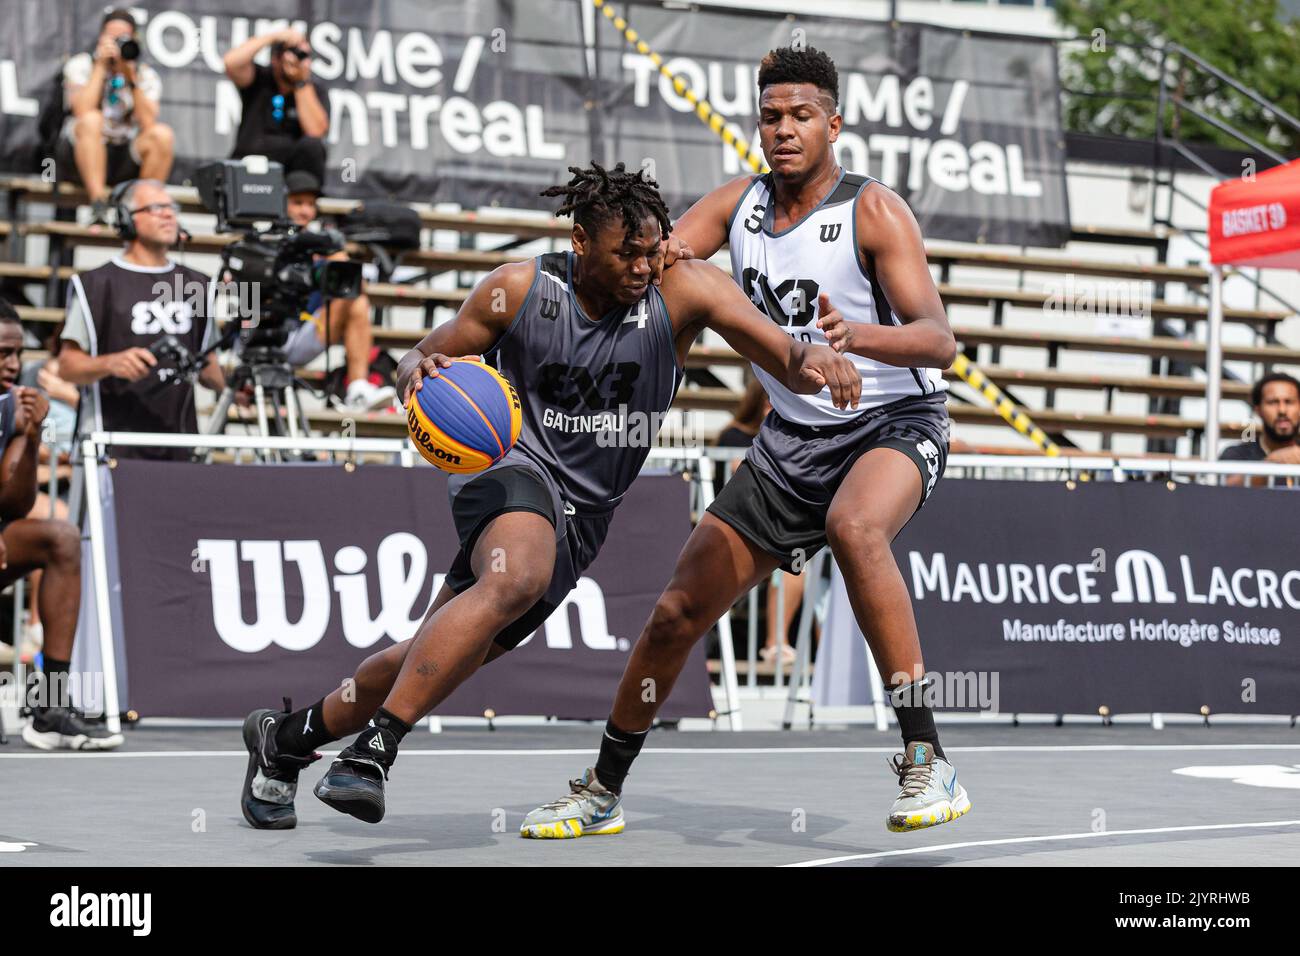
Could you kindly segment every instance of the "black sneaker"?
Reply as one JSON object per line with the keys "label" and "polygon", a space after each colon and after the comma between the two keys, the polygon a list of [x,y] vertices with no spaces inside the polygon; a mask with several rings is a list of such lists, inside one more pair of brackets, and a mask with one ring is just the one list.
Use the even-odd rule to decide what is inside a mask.
{"label": "black sneaker", "polygon": [[125,741],[121,733],[110,733],[104,725],[90,721],[79,711],[70,707],[42,707],[32,709],[32,718],[22,728],[22,738],[30,746],[43,750],[105,751],[117,748]]}
{"label": "black sneaker", "polygon": [[316,786],[314,793],[323,802],[340,812],[348,814],[369,823],[379,823],[385,814],[384,784],[388,774],[388,767],[362,750],[350,746],[342,750]]}
{"label": "black sneaker", "polygon": [[284,712],[261,708],[249,714],[243,725],[243,739],[250,756],[241,795],[241,809],[247,822],[255,829],[292,829],[297,823],[294,801],[300,771],[321,757],[317,752],[307,756],[277,753],[276,732],[278,725],[291,711],[291,704],[286,699]]}

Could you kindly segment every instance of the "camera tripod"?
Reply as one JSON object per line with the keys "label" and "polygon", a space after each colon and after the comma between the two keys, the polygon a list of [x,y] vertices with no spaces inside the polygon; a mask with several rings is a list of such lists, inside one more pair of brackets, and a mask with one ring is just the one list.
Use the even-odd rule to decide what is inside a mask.
{"label": "camera tripod", "polygon": [[[229,422],[228,415],[237,395],[250,383],[253,389],[252,405],[256,414],[257,434],[263,437],[307,437],[310,433],[310,427],[298,394],[300,386],[281,348],[258,346],[245,349],[239,366],[231,373],[214,409],[203,429],[205,435],[223,434]],[[269,460],[280,461],[280,452],[263,452]]]}

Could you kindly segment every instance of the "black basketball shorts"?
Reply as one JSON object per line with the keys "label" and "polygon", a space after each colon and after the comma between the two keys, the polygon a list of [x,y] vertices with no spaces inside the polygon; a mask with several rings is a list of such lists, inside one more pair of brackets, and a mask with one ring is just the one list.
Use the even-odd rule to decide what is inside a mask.
{"label": "black basketball shorts", "polygon": [[560,489],[549,473],[513,449],[501,462],[467,479],[454,477],[450,483],[452,513],[461,545],[444,581],[458,595],[477,581],[472,569],[471,557],[480,534],[492,519],[508,512],[533,512],[547,518],[556,529],[556,555],[551,581],[544,595],[534,605],[497,635],[494,642],[509,651],[540,627],[571,591],[603,545],[612,514],[580,515],[564,502]]}
{"label": "black basketball shorts", "polygon": [[845,423],[820,427],[802,425],[783,420],[775,411],[769,414],[744,461],[707,510],[755,545],[775,557],[785,571],[795,572],[827,543],[825,519],[833,496],[858,458],[875,447],[895,448],[913,460],[921,474],[922,491],[917,510],[928,500],[946,466],[949,438],[949,421],[943,393],[905,398],[870,410]]}

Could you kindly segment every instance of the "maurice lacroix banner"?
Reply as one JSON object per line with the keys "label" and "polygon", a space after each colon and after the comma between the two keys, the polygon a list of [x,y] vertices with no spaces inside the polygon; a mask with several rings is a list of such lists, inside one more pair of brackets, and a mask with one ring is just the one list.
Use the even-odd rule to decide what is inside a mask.
{"label": "maurice lacroix banner", "polygon": [[[130,707],[147,716],[236,717],[289,696],[309,702],[341,684],[364,658],[414,635],[459,545],[447,503],[446,477],[433,469],[365,465],[350,473],[335,467],[200,465],[122,460],[113,471],[123,630]],[[441,715],[530,714],[604,720],[631,650],[690,530],[688,486],[677,476],[645,475],[635,483],[614,518],[605,547],[568,599],[526,643],[481,669],[434,712]],[[712,704],[701,641],[661,713],[666,718],[708,715]]]}
{"label": "maurice lacroix banner", "polygon": [[1104,705],[1114,713],[1196,713],[1204,705],[1214,713],[1300,714],[1300,516],[1294,496],[1284,491],[1141,483],[1078,483],[1072,491],[1062,483],[948,480],[894,543],[895,555],[912,596],[928,670],[944,674],[997,674],[999,711],[1027,713],[1095,713]]}
{"label": "maurice lacroix banner", "polygon": [[[161,118],[175,129],[178,155],[173,181],[183,181],[200,163],[229,154],[240,115],[239,93],[224,75],[221,56],[248,36],[292,22],[304,29],[315,52],[313,70],[331,114],[328,194],[361,197],[387,194],[414,201],[551,209],[536,193],[592,159],[648,167],[661,183],[676,217],[694,200],[744,170],[735,153],[699,121],[689,103],[584,0],[394,0],[364,4],[327,0],[171,0],[131,5],[141,22],[142,54],[164,80]],[[828,51],[838,64],[844,125],[837,147],[841,164],[884,181],[909,200],[929,238],[1059,246],[1069,236],[1055,46],[1047,41],[906,24],[730,11],[704,11],[635,3],[618,6],[644,40],[747,139],[756,140],[756,65],[771,47],[804,44]],[[93,47],[103,0],[11,0],[0,51],[0,168],[24,172],[40,168],[38,120],[43,104],[59,94],[59,71],[67,55]]]}

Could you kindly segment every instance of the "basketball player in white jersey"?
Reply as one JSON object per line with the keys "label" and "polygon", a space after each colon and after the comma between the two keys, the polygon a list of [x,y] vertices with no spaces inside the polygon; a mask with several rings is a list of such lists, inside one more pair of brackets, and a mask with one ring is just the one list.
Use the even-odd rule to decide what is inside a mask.
{"label": "basketball player in white jersey", "polygon": [[950,822],[972,805],[943,752],[923,690],[924,666],[909,594],[889,544],[933,491],[946,463],[949,423],[940,371],[955,359],[956,344],[930,273],[918,224],[903,199],[880,183],[842,170],[831,148],[841,130],[836,66],[824,52],[776,49],[764,58],[758,74],[761,143],[772,172],[733,180],[702,199],[680,219],[669,241],[669,258],[710,257],[728,242],[735,279],[759,308],[798,341],[827,344],[852,358],[862,377],[859,408],[836,409],[827,392],[798,396],[756,367],[774,406],[743,463],[696,527],[627,664],[594,768],[570,783],[570,793],[528,814],[520,831],[527,837],[558,838],[623,831],[621,792],[629,768],[696,641],[747,591],[778,568],[798,572],[828,542],[846,583],[855,615],[890,691],[905,750],[891,764],[902,787],[885,820],[889,830],[904,831]]}

